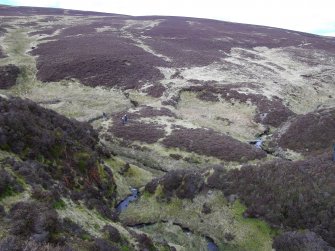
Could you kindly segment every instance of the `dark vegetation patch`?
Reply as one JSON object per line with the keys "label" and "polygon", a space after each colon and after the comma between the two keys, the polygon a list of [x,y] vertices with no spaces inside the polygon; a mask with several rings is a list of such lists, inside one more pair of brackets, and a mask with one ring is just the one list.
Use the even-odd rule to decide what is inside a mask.
{"label": "dark vegetation patch", "polygon": [[201,191],[204,186],[204,179],[200,172],[193,170],[174,170],[176,171],[171,171],[165,175],[161,178],[157,178],[153,180],[146,185],[145,190],[150,193],[154,193],[158,185],[162,185],[162,193],[159,199],[165,199],[169,200],[171,197],[176,196],[181,199],[192,199]]}
{"label": "dark vegetation patch", "polygon": [[29,160],[22,162],[11,159],[7,159],[2,163],[9,167],[18,175],[24,179],[26,183],[33,187],[32,192],[32,198],[38,201],[52,205],[53,208],[58,209],[64,208],[65,204],[61,198],[66,197],[70,198],[74,201],[83,201],[89,209],[95,208],[99,213],[105,217],[115,220],[117,215],[111,209],[115,203],[115,193],[116,187],[112,172],[107,168],[100,166],[90,169],[87,175],[84,175],[79,171],[68,166],[45,165],[38,162]]}
{"label": "dark vegetation patch", "polygon": [[229,136],[222,134],[216,132],[212,130],[200,129],[194,129],[180,128],[173,131],[171,135],[167,136],[162,142],[165,146],[170,147],[177,147],[187,151],[192,151],[198,154],[216,157],[223,160],[229,161],[233,161],[244,162],[250,160],[256,159],[260,159],[266,157],[266,153],[253,147],[248,144],[242,143],[236,140]]}
{"label": "dark vegetation patch", "polygon": [[181,71],[179,70],[177,70],[173,75],[172,74],[170,78],[173,79],[183,79],[185,78],[181,75]]}
{"label": "dark vegetation patch", "polygon": [[330,150],[335,142],[335,109],[333,108],[331,109],[324,109],[306,114],[304,115],[300,115],[294,118],[288,129],[282,134],[278,134],[278,133],[274,135],[274,141],[271,145],[279,145],[279,146],[297,151],[307,155],[318,153],[321,153],[325,151]]}
{"label": "dark vegetation patch", "polygon": [[107,240],[100,238],[96,238],[93,245],[92,246],[90,250],[91,251],[122,251],[117,246],[111,243]]}
{"label": "dark vegetation patch", "polygon": [[[112,33],[96,33],[79,36],[72,36],[68,37],[64,35],[58,37],[59,40],[40,44],[32,53],[39,56],[37,62],[38,74],[38,78],[43,81],[58,81],[68,78],[74,78],[78,79],[84,84],[92,86],[117,86],[126,89],[139,89],[143,82],[155,82],[163,78],[163,76],[156,66],[162,66],[166,63],[161,59],[132,44],[132,40],[124,38]],[[153,95],[159,94],[162,90],[153,90]],[[72,32],[81,34],[83,31],[79,30]],[[80,28],[87,29],[86,26]],[[77,29],[76,25],[73,29]]]}
{"label": "dark vegetation patch", "polygon": [[[314,50],[307,50],[299,48],[285,48],[285,52],[287,52],[290,56],[290,57],[296,61],[301,62],[311,67],[319,66],[320,62],[320,52],[319,50],[316,54]],[[329,52],[329,49],[333,49],[329,47],[330,48],[326,49],[325,50],[321,57],[325,59],[323,60],[328,60],[333,57],[332,53]]]}
{"label": "dark vegetation patch", "polygon": [[26,7],[22,6],[18,7],[12,6],[2,6],[4,7],[0,7],[0,16],[8,17],[13,16],[31,16],[40,15],[61,16],[91,16],[89,15],[98,16],[108,16],[112,15],[114,16],[115,14],[97,12],[89,11],[69,10],[56,8],[34,7]]}
{"label": "dark vegetation patch", "polygon": [[[0,250],[6,250],[10,251],[19,250],[26,250],[27,247],[34,248],[28,250],[51,250],[52,247],[59,246],[66,247],[65,240],[56,234],[60,231],[61,227],[57,212],[49,206],[49,205],[37,202],[18,202],[12,206],[6,218],[6,228],[8,228],[8,235],[4,237],[0,240]],[[57,250],[65,250],[63,249],[54,249]],[[46,249],[47,246],[51,249]]]}
{"label": "dark vegetation patch", "polygon": [[0,149],[18,154],[24,161],[17,161],[13,159],[6,159],[3,163],[13,170],[29,184],[33,187],[33,196],[38,200],[50,203],[56,207],[61,206],[60,196],[71,197],[74,201],[83,200],[89,209],[95,209],[105,217],[115,219],[115,215],[110,208],[114,208],[116,187],[111,170],[100,163],[101,157],[106,154],[102,147],[98,145],[98,136],[89,124],[83,123],[68,119],[52,111],[41,107],[30,101],[17,98],[6,99],[0,98]]}
{"label": "dark vegetation patch", "polygon": [[[199,86],[193,86],[183,89],[183,91],[187,91],[196,92],[199,99],[206,101],[210,101],[215,102],[219,101],[219,97],[233,103],[237,101],[243,103],[250,102],[256,106],[257,108],[255,117],[255,121],[261,123],[265,125],[270,125],[276,127],[280,126],[283,122],[287,121],[289,117],[295,115],[290,109],[285,106],[280,98],[275,97],[271,100],[264,96],[260,94],[250,94],[241,93],[236,90],[240,87],[246,87],[249,85],[229,85],[219,86],[207,83],[205,85]],[[255,88],[257,86],[251,85]]]}
{"label": "dark vegetation patch", "polygon": [[120,118],[114,122],[112,127],[108,130],[115,136],[121,138],[127,141],[140,141],[148,143],[154,143],[165,136],[165,131],[163,126],[157,124],[140,122],[140,121],[130,119],[128,123],[123,124]]}
{"label": "dark vegetation patch", "polygon": [[68,245],[63,246],[59,245],[56,245],[56,246],[49,243],[37,242],[33,240],[22,240],[21,238],[12,235],[7,237],[2,240],[0,240],[0,250],[5,251],[19,251],[23,250],[38,251],[67,251],[74,250]]}
{"label": "dark vegetation patch", "polygon": [[32,202],[19,202],[11,208],[8,217],[12,220],[11,224],[10,233],[17,236],[28,237],[32,237],[35,241],[42,242],[48,242],[52,239],[51,233],[56,232],[59,227],[59,222],[58,215],[56,211],[45,204],[38,203]]}
{"label": "dark vegetation patch", "polygon": [[112,31],[108,29],[104,31],[100,31],[99,33],[118,33],[122,32],[120,31],[126,24],[125,20],[121,18],[115,17],[102,17],[104,18],[89,19],[93,21],[92,22],[88,24],[81,24],[73,26],[68,27],[64,29],[59,37],[69,36],[86,35],[90,35],[95,34],[97,33],[97,29],[105,27],[108,27],[113,29]]}
{"label": "dark vegetation patch", "polygon": [[1,25],[0,28],[0,37],[2,37],[5,33],[6,35],[7,31],[3,25]]}
{"label": "dark vegetation patch", "polygon": [[60,36],[58,36],[59,38],[63,37],[81,35],[90,35],[97,32],[96,31],[95,28],[97,27],[91,24],[85,24],[83,25],[75,25],[67,28],[63,30],[62,31]]}
{"label": "dark vegetation patch", "polygon": [[[174,64],[180,67],[187,66],[198,66],[207,65],[219,60],[222,55],[217,51],[225,49],[226,45],[223,41],[213,39],[219,36],[219,32],[213,27],[212,27],[203,23],[208,20],[190,19],[174,17],[170,17],[158,25],[145,32],[145,35],[155,38],[146,41],[154,50],[173,59],[174,60]],[[199,24],[195,26],[191,25],[186,21],[192,21],[199,22]],[[230,48],[226,48],[227,52]]]}
{"label": "dark vegetation patch", "polygon": [[24,22],[26,23],[21,23],[20,26],[23,27],[30,27],[30,28],[40,25],[36,22]]}
{"label": "dark vegetation patch", "polygon": [[38,22],[44,22],[48,23],[49,22],[54,22],[59,21],[63,18],[62,17],[54,16],[47,16],[43,18],[38,20]]}
{"label": "dark vegetation patch", "polygon": [[24,191],[22,186],[16,177],[12,175],[12,174],[5,170],[3,165],[0,165],[0,200],[5,197],[10,196],[16,193]]}
{"label": "dark vegetation patch", "polygon": [[36,251],[46,251],[50,250],[57,251],[65,251],[74,250],[71,245],[75,242],[88,246],[90,245],[82,239],[84,235],[90,236],[80,227],[68,219],[61,220],[58,215],[55,209],[52,208],[50,204],[33,201],[27,201],[25,202],[18,202],[11,207],[5,221],[3,221],[2,230],[8,231],[7,235],[3,235],[0,239],[0,250],[5,251],[33,250]]}
{"label": "dark vegetation patch", "polygon": [[134,231],[130,230],[129,233],[136,242],[135,246],[131,244],[125,239],[121,236],[117,229],[109,225],[110,226],[105,226],[103,230],[104,234],[103,238],[96,238],[93,245],[91,249],[93,251],[111,251],[134,250],[141,250],[156,251],[161,249],[157,249],[152,240],[145,234],[139,234]]}
{"label": "dark vegetation patch", "polygon": [[[230,53],[231,48],[238,47],[248,49],[252,49],[257,46],[264,46],[270,48],[275,48],[295,46],[296,47],[304,43],[310,43],[303,48],[310,49],[319,49],[334,53],[334,39],[330,38],[326,39],[322,39],[318,36],[299,32],[289,32],[283,29],[268,29],[268,27],[242,24],[218,21],[192,18],[168,17],[165,21],[145,32],[144,34],[153,38],[146,41],[155,51],[174,59],[174,64],[179,67],[188,66],[197,66],[206,65],[220,60],[220,57],[226,57],[225,53]],[[254,55],[247,55],[249,57]]]}
{"label": "dark vegetation patch", "polygon": [[238,170],[233,170],[229,172],[221,168],[216,168],[213,174],[207,179],[207,186],[218,189],[223,190],[226,196],[233,195],[238,195],[241,200],[247,205],[247,209],[243,216],[250,217],[263,218],[274,226],[278,227],[282,226],[286,229],[308,229],[318,234],[333,246],[335,245],[335,222],[333,221],[335,214],[334,206],[335,204],[335,192],[334,181],[335,179],[334,164],[330,156],[321,156],[301,161],[292,162],[281,160],[275,161],[258,166],[245,166]]}
{"label": "dark vegetation patch", "polygon": [[179,160],[183,158],[184,157],[178,154],[169,154],[170,157],[176,160]]}
{"label": "dark vegetation patch", "polygon": [[106,236],[110,241],[115,242],[117,243],[122,241],[122,238],[118,230],[114,227],[110,225],[106,225],[103,230]]}
{"label": "dark vegetation patch", "polygon": [[128,113],[127,114],[128,118],[128,122],[124,124],[122,121],[122,117],[123,117],[125,113],[118,113],[113,116],[113,124],[111,128],[109,128],[109,132],[119,138],[121,138],[126,141],[123,143],[130,143],[137,140],[148,143],[154,143],[165,136],[165,130],[164,126],[156,123],[151,122],[147,122],[141,121],[141,118],[150,118],[154,117],[165,116],[169,117],[176,118],[176,115],[170,110],[164,107],[159,108],[155,108],[148,106],[141,106],[136,108],[138,110]]}
{"label": "dark vegetation patch", "polygon": [[0,219],[5,216],[6,216],[6,212],[3,206],[1,204],[0,207]]}
{"label": "dark vegetation patch", "polygon": [[5,58],[6,56],[3,52],[1,46],[0,47],[0,58]]}
{"label": "dark vegetation patch", "polygon": [[51,28],[45,29],[40,29],[36,31],[32,32],[29,33],[30,36],[39,35],[51,35],[59,29],[60,29],[64,26],[56,25]]}
{"label": "dark vegetation patch", "polygon": [[[0,149],[5,150],[9,150],[19,155],[25,159],[35,159],[39,160],[44,159],[59,162],[66,162],[66,164],[76,166],[84,171],[87,168],[94,165],[97,159],[96,151],[98,142],[98,135],[89,124],[78,122],[67,118],[52,111],[39,106],[32,101],[15,98],[5,99],[0,97]],[[84,166],[82,162],[85,162]]]}
{"label": "dark vegetation patch", "polygon": [[137,111],[131,114],[130,116],[137,118],[146,118],[153,117],[164,116],[176,118],[176,116],[172,111],[167,108],[163,107],[158,108],[154,108],[149,106],[142,106],[137,108],[139,108],[139,111]]}
{"label": "dark vegetation patch", "polygon": [[177,94],[176,94],[172,96],[167,100],[162,101],[162,105],[169,106],[177,107],[178,104],[180,100],[180,93],[179,93]]}
{"label": "dark vegetation patch", "polygon": [[[10,65],[2,66],[0,66],[0,89],[7,89],[15,85],[16,83],[17,78],[20,73],[20,69],[16,66],[11,64]],[[0,53],[1,54],[1,50]],[[0,56],[1,58],[1,55]]]}
{"label": "dark vegetation patch", "polygon": [[141,234],[134,232],[136,231],[131,231],[132,236],[135,238],[138,244],[138,249],[141,250],[158,251],[158,250],[154,245],[153,241],[145,234]]}
{"label": "dark vegetation patch", "polygon": [[329,246],[329,244],[325,242],[322,238],[315,233],[308,230],[303,231],[298,231],[286,232],[275,238],[273,245],[274,249],[278,251],[317,251],[315,250],[322,251],[334,251],[335,249]]}
{"label": "dark vegetation patch", "polygon": [[149,87],[144,90],[147,94],[153,97],[157,98],[161,97],[166,89],[162,84],[158,83],[155,84]]}

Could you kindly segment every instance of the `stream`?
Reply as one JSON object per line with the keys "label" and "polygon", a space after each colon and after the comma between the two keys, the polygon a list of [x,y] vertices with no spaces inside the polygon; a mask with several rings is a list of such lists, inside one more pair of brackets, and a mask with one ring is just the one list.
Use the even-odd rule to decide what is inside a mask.
{"label": "stream", "polygon": [[256,148],[261,149],[262,149],[263,140],[259,138],[258,139],[249,141],[249,144],[254,145]]}
{"label": "stream", "polygon": [[118,213],[120,213],[126,209],[128,208],[129,203],[136,201],[139,197],[139,190],[135,188],[131,188],[131,195],[128,196],[117,205],[116,209]]}
{"label": "stream", "polygon": [[208,237],[206,237],[207,245],[207,247],[208,251],[219,251],[219,248],[218,247],[212,239]]}

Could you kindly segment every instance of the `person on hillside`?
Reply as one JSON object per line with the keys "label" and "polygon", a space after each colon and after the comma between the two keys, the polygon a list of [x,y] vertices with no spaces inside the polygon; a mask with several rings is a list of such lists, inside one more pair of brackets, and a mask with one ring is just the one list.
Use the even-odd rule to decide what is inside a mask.
{"label": "person on hillside", "polygon": [[128,117],[126,113],[122,118],[122,123],[125,124],[128,122]]}

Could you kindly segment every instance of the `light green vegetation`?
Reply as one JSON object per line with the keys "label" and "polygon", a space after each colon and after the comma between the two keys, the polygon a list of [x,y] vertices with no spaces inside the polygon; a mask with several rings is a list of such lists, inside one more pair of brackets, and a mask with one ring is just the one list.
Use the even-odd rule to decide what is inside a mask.
{"label": "light green vegetation", "polygon": [[[130,160],[128,161],[144,168],[152,173],[156,175],[160,175],[162,171],[166,172],[167,171],[183,168],[197,167],[201,169],[208,165],[217,163],[221,163],[220,160],[211,157],[203,156],[193,153],[186,152],[179,149],[166,148],[159,144],[146,144],[139,142],[133,142],[132,147],[124,147],[119,145],[115,142],[105,141],[104,143],[110,147],[113,151],[115,153]],[[188,158],[188,161],[183,160],[176,160],[170,157],[169,154],[178,154],[183,157]],[[140,146],[143,149],[136,149]]]}
{"label": "light green vegetation", "polygon": [[208,102],[200,100],[197,98],[195,93],[187,92],[183,92],[180,96],[181,99],[177,107],[177,114],[181,117],[193,123],[198,126],[210,128],[220,132],[225,133],[241,141],[253,140],[256,134],[261,133],[265,128],[260,124],[256,123],[253,119],[256,113],[256,106],[246,103],[233,102],[233,103],[222,100],[219,102]]}
{"label": "light green vegetation", "polygon": [[66,207],[66,206],[65,202],[61,199],[59,199],[59,200],[53,203],[52,207],[55,209],[62,210],[60,209],[65,209]]}
{"label": "light green vegetation", "polygon": [[[272,240],[272,234],[271,230],[264,222],[254,219],[245,219],[241,216],[244,209],[239,202],[232,204],[228,204],[221,192],[217,191],[211,191],[207,194],[197,195],[193,201],[187,200],[181,200],[177,198],[173,198],[168,202],[159,202],[156,198],[161,193],[161,189],[157,188],[155,197],[145,193],[137,203],[132,203],[128,209],[121,214],[121,221],[130,224],[150,222],[168,221],[180,224],[185,227],[189,228],[193,233],[203,236],[209,236],[219,245],[222,250],[226,250],[227,247],[231,250],[242,250],[255,251],[262,250],[266,251],[271,250]],[[207,214],[203,213],[203,207],[205,203],[210,208],[211,212]],[[233,240],[229,240],[228,235],[233,235]]]}
{"label": "light green vegetation", "polygon": [[12,158],[16,160],[17,161],[21,161],[19,157],[16,155],[12,153],[0,150],[0,163],[1,167],[5,167],[3,168],[16,179],[16,181],[24,190],[23,192],[19,193],[12,190],[12,187],[8,186],[5,190],[0,197],[0,203],[6,210],[10,210],[11,206],[20,201],[27,201],[31,196],[31,188],[25,181],[22,177],[17,174],[8,166],[1,163],[1,161],[7,158]]}
{"label": "light green vegetation", "polygon": [[136,90],[127,90],[127,92],[129,95],[129,99],[134,100],[132,101],[138,102],[139,105],[148,105],[154,107],[159,107],[161,106],[160,101],[160,99],[152,97],[144,93],[140,92]]}
{"label": "light green vegetation", "polygon": [[122,92],[116,89],[111,89],[100,87],[91,87],[85,86],[74,80],[72,81],[64,81],[59,82],[47,83],[37,85],[30,94],[23,96],[31,99],[47,108],[52,109],[61,114],[71,118],[74,118],[80,121],[87,121],[101,117],[104,112],[107,115],[125,110],[131,107],[130,103],[122,93]]}
{"label": "light green vegetation", "polygon": [[249,218],[243,218],[243,212],[247,209],[244,205],[238,201],[234,202],[231,208],[235,216],[235,219],[246,227],[250,229],[250,233],[253,237],[241,242],[241,246],[242,246],[247,250],[267,250],[260,247],[267,247],[269,248],[272,243],[271,238],[278,234],[278,230],[272,228],[265,222],[257,219]]}
{"label": "light green vegetation", "polygon": [[110,221],[102,217],[96,212],[92,210],[87,209],[84,205],[80,204],[75,204],[70,200],[65,198],[61,198],[64,204],[61,208],[55,208],[60,218],[68,218],[79,225],[83,227],[83,229],[93,236],[99,237],[102,236],[101,230],[105,225],[110,223]]}
{"label": "light green vegetation", "polygon": [[28,36],[27,34],[30,30],[26,29],[18,28],[16,29],[10,29],[5,35],[2,39],[2,46],[5,52],[9,56],[3,59],[0,59],[0,65],[12,64],[17,65],[20,69],[20,73],[17,80],[17,85],[13,87],[11,91],[1,91],[5,94],[22,95],[27,94],[36,83],[36,71],[37,73],[35,58],[28,54],[28,52],[33,44],[36,42],[36,39]]}
{"label": "light green vegetation", "polygon": [[203,251],[207,251],[207,243],[204,237],[191,233],[192,232],[183,231],[181,227],[175,225],[171,222],[167,222],[165,223],[162,222],[147,226],[140,227],[140,230],[146,233],[152,238],[155,243],[162,243],[167,242],[171,246],[175,247],[177,250],[184,251],[192,250]]}
{"label": "light green vegetation", "polygon": [[90,210],[86,208],[83,204],[74,204],[71,200],[63,198],[63,202],[65,203],[65,207],[60,209],[56,209],[58,214],[60,218],[68,218],[72,221],[79,225],[86,231],[91,235],[95,237],[103,237],[102,229],[106,225],[110,225],[116,228],[124,239],[126,239],[131,245],[136,246],[136,242],[135,241],[127,229],[120,224],[111,221],[103,217],[94,210]]}
{"label": "light green vegetation", "polygon": [[[196,79],[206,81],[217,81],[218,84],[254,83],[258,87],[245,89],[245,93],[261,94],[271,99],[276,96],[282,99],[294,113],[304,114],[312,111],[320,107],[335,107],[334,97],[335,91],[333,87],[333,83],[335,79],[335,72],[333,66],[335,60],[333,56],[321,51],[311,50],[307,50],[303,48],[276,48],[270,49],[266,47],[256,47],[251,50],[235,47],[219,62],[200,67],[191,67],[179,70],[184,80]],[[312,62],[319,62],[312,66],[300,60],[295,54],[300,55],[304,55]],[[246,57],[246,53],[253,56]]]}
{"label": "light green vegetation", "polygon": [[[215,157],[202,155],[192,152],[188,152],[178,148],[167,148],[159,142],[153,144],[149,144],[137,141],[132,142],[131,147],[124,147],[119,145],[118,141],[115,137],[112,142],[109,140],[102,141],[114,151],[112,152],[127,158],[130,162],[142,167],[146,167],[151,173],[155,170],[169,171],[179,169],[186,169],[193,168],[204,169],[210,166],[219,164],[220,165],[224,165],[226,169],[237,169],[241,167],[242,163],[231,161],[224,161]],[[267,157],[260,160],[252,160],[242,164],[254,164],[274,159],[275,157],[269,154]],[[182,159],[177,160],[170,155],[179,155]]]}
{"label": "light green vegetation", "polygon": [[[188,152],[178,148],[167,148],[159,142],[154,144],[149,144],[141,143],[137,142],[137,144],[141,145],[154,152],[163,158],[164,165],[168,170],[172,170],[180,168],[186,168],[191,166],[189,165],[199,165],[199,168],[204,165],[213,164],[219,164],[223,161],[214,157],[201,155],[193,152]],[[180,160],[176,160],[169,156],[174,154],[175,155],[179,155],[183,158]]]}
{"label": "light green vegetation", "polygon": [[18,160],[19,159],[18,156],[13,153],[6,151],[0,149],[0,161],[5,159],[8,158],[13,158]]}
{"label": "light green vegetation", "polygon": [[15,193],[10,196],[5,197],[0,200],[0,203],[5,209],[7,211],[15,204],[19,202],[21,202],[28,201],[31,197],[31,193],[30,189],[28,189],[21,193]]}
{"label": "light green vegetation", "polygon": [[144,186],[153,179],[152,173],[132,164],[126,165],[128,163],[119,158],[115,157],[105,161],[108,166],[112,169],[114,177],[117,187],[117,200],[120,201],[124,199],[127,195],[131,194],[130,188],[140,188]]}

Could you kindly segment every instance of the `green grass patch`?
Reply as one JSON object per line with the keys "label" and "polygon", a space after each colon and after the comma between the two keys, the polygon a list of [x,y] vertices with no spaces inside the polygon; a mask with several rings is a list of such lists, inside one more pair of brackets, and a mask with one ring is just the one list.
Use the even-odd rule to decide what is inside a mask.
{"label": "green grass patch", "polygon": [[92,237],[88,234],[84,233],[86,234],[83,234],[80,236],[82,240],[89,241],[93,240],[92,239]]}
{"label": "green grass patch", "polygon": [[112,170],[117,187],[117,199],[122,200],[126,196],[130,194],[130,187],[140,188],[144,186],[154,178],[152,173],[137,166],[132,164],[127,165],[127,162],[119,158],[115,157],[114,158],[106,159],[105,162]]}
{"label": "green grass patch", "polygon": [[4,189],[0,195],[0,202],[3,198],[11,196],[16,194],[16,193],[11,186],[7,185]]}
{"label": "green grass patch", "polygon": [[62,210],[60,209],[65,209],[66,205],[66,203],[61,199],[53,203],[52,207],[55,209]]}
{"label": "green grass patch", "polygon": [[80,172],[85,173],[88,167],[88,163],[89,163],[91,158],[91,154],[90,154],[86,152],[78,152],[74,154],[74,159],[78,168],[79,168]]}
{"label": "green grass patch", "polygon": [[266,250],[264,244],[270,242],[274,236],[278,235],[278,230],[272,228],[264,221],[259,219],[251,218],[244,218],[243,215],[244,212],[247,208],[240,201],[236,201],[232,206],[232,210],[234,214],[237,221],[249,228],[249,230],[252,234],[241,242],[240,245],[242,247],[246,250],[251,251]]}

